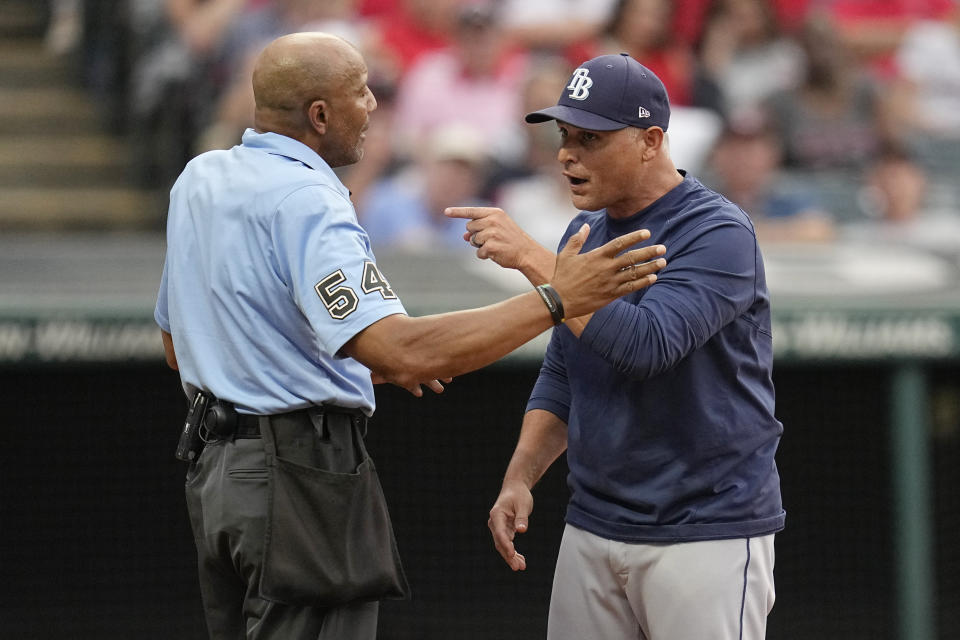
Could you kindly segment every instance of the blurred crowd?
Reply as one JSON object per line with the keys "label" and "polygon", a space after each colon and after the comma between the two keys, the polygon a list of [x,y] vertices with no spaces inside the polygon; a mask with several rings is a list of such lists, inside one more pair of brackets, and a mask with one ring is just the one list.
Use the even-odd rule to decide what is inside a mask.
{"label": "blurred crowd", "polygon": [[755,221],[761,242],[826,243],[852,238],[912,243],[958,256],[960,246],[960,0],[53,0],[47,46],[58,54],[81,48],[86,81],[114,109],[116,126],[134,141],[139,178],[148,186],[169,187],[187,160],[203,150],[232,147],[252,121],[251,62],[265,44],[285,32],[320,30],[338,34],[360,47],[369,65],[369,84],[378,101],[361,163],[338,170],[375,245],[428,250],[462,247],[462,222],[445,220],[441,210],[450,205],[494,205],[504,208],[545,245],[554,247],[574,212],[556,161],[558,134],[552,125],[525,126],[522,114],[555,103],[576,63],[603,53],[628,52],[663,79],[674,107],[668,137],[675,162],[741,205]]}

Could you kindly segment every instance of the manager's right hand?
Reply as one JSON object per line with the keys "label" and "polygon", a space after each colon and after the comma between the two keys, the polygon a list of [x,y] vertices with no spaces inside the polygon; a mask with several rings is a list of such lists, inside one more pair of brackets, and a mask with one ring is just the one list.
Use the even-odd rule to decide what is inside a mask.
{"label": "manager's right hand", "polygon": [[495,547],[508,565],[515,571],[521,571],[526,569],[526,561],[524,556],[517,552],[513,542],[516,534],[527,532],[529,516],[533,508],[533,497],[529,489],[521,483],[517,482],[504,485],[497,500],[491,509],[488,521],[488,526],[492,534]]}

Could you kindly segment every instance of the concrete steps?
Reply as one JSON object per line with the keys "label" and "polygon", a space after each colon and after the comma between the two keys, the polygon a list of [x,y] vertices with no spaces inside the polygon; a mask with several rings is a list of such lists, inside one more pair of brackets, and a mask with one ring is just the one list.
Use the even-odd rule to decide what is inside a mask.
{"label": "concrete steps", "polygon": [[58,135],[38,132],[34,133],[5,133],[0,148],[0,188],[32,186],[54,189],[58,187],[100,186],[113,188],[130,185],[127,164],[128,149],[122,141],[100,134],[81,133]]}
{"label": "concrete steps", "polygon": [[[70,64],[46,53],[42,43],[42,37],[35,37],[29,38],[5,38],[0,41],[0,70],[2,68],[4,88],[30,88],[47,86],[55,82],[65,87],[73,82],[75,74]],[[0,34],[3,27],[0,18]]]}
{"label": "concrete steps", "polygon": [[47,17],[42,3],[23,0],[0,0],[0,230],[144,229],[160,227],[164,205],[156,192],[139,187],[131,170],[131,149],[124,139],[109,132],[105,123],[108,119],[88,92],[80,86],[77,55],[59,57],[48,53],[43,44]]}
{"label": "concrete steps", "polygon": [[47,17],[47,3],[40,0],[3,0],[0,4],[0,34],[4,39],[17,38],[28,38],[35,39],[43,36]]}
{"label": "concrete steps", "polygon": [[9,229],[95,229],[99,228],[126,229],[146,228],[153,221],[156,205],[153,197],[139,189],[127,187],[46,187],[0,187],[0,226]]}
{"label": "concrete steps", "polygon": [[26,87],[11,87],[5,83],[4,69],[0,66],[0,127],[4,145],[9,135],[19,133],[31,134],[43,131],[51,134],[75,131],[96,131],[102,135],[98,112],[93,102],[83,89],[65,84],[48,84],[44,86]]}

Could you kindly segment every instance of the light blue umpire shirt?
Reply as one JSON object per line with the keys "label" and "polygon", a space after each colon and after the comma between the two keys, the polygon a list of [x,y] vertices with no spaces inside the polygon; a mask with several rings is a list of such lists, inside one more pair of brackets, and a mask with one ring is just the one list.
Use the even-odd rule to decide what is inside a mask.
{"label": "light blue umpire shirt", "polygon": [[369,370],[357,361],[337,354],[344,344],[368,326],[388,315],[406,313],[400,301],[377,267],[368,236],[358,222],[348,191],[324,160],[304,144],[283,135],[246,130],[238,147],[204,153],[190,161],[171,190],[167,227],[167,252],[155,313],[156,323],[173,336],[181,379],[188,397],[196,387],[235,404],[242,413],[274,414],[325,403],[360,409],[371,416],[376,404]]}

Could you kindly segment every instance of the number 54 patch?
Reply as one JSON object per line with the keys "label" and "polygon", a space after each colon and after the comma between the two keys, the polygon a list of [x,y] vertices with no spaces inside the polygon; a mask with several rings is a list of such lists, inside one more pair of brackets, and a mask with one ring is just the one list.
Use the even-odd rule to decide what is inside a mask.
{"label": "number 54 patch", "polygon": [[[352,287],[342,284],[347,280],[341,268],[319,281],[314,288],[331,317],[337,320],[342,320],[355,311],[360,300]],[[396,299],[396,295],[385,278],[374,263],[370,261],[365,261],[361,285],[362,291],[367,295],[378,291],[383,299]]]}

